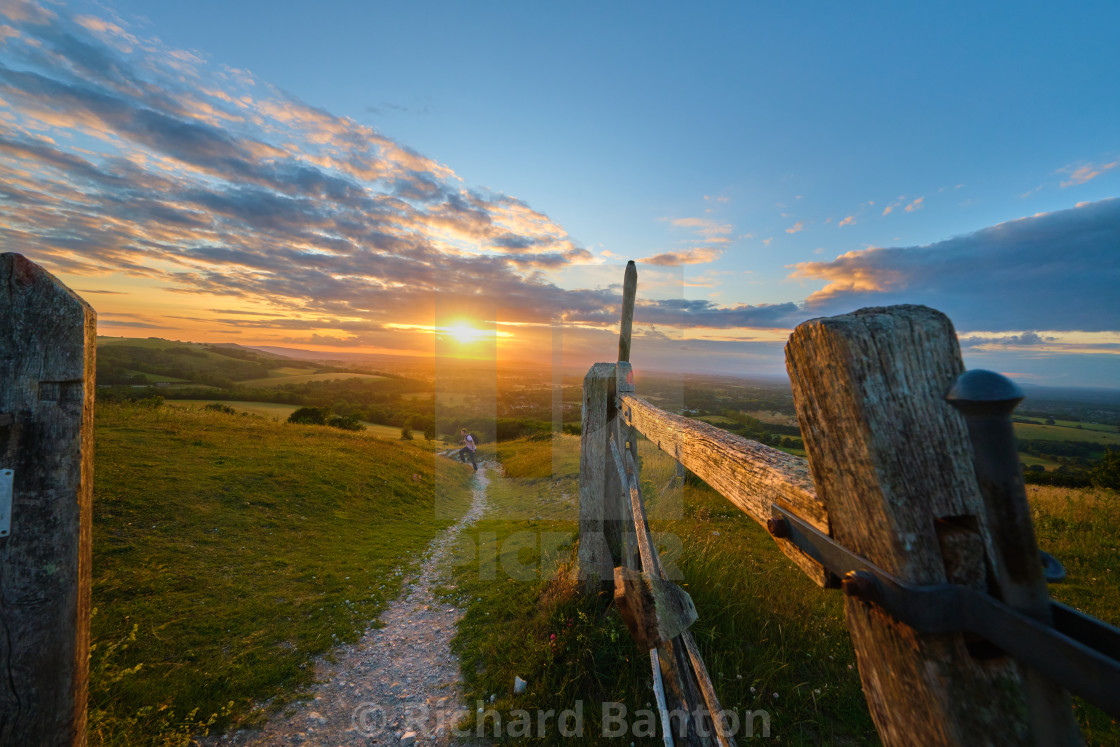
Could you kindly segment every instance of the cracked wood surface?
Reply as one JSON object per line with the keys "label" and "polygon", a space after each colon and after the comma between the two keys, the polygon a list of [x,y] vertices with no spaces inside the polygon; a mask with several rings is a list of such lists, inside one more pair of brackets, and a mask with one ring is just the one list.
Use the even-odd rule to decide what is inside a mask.
{"label": "cracked wood surface", "polygon": [[85,744],[90,598],[93,408],[96,317],[89,305],[43,269],[16,253],[0,254],[0,468],[15,470],[10,535],[0,538],[0,716],[0,744]]}
{"label": "cracked wood surface", "polygon": [[[943,398],[964,369],[955,332],[946,315],[921,305],[863,309],[848,315],[807,321],[796,328],[786,348],[787,368],[817,491],[828,511],[836,541],[905,581],[921,584],[951,582],[987,589],[992,583],[982,564],[996,545],[973,466],[972,450],[963,418]],[[971,654],[963,634],[923,635],[895,621],[873,606],[848,596],[844,607],[868,704],[885,745],[1032,744],[1042,735],[1032,734],[1019,665],[1007,657],[983,658]]]}
{"label": "cracked wood surface", "polygon": [[[620,395],[621,414],[625,421],[764,527],[771,516],[771,503],[778,503],[825,533],[829,533],[829,518],[814,489],[807,462],[803,459],[731,433],[704,422],[669,413],[632,394]],[[824,586],[829,576],[820,565],[786,540],[776,539],[777,544],[817,585]],[[624,369],[620,363],[620,379]]]}

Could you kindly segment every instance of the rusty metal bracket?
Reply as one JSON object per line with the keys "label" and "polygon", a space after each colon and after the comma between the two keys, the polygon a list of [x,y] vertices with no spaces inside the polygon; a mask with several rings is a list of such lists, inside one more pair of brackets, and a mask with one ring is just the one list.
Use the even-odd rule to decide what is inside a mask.
{"label": "rusty metal bracket", "polygon": [[901,622],[923,633],[971,632],[991,642],[995,646],[1112,715],[1120,717],[1120,630],[1058,602],[1051,602],[1053,627],[1023,614],[982,591],[955,584],[918,585],[906,583],[854,553],[777,504],[770,505],[773,518],[782,522],[784,537],[841,579],[845,594],[877,606]]}

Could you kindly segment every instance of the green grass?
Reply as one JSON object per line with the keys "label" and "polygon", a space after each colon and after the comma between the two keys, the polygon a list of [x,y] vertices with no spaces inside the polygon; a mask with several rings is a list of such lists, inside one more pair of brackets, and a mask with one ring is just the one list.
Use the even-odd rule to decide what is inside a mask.
{"label": "green grass", "polygon": [[[243,401],[219,400],[170,400],[165,400],[165,404],[178,408],[201,410],[208,404],[213,402],[227,405],[240,412],[244,412],[256,415],[272,420],[283,422],[301,406],[279,403],[270,403]],[[400,428],[393,426],[384,425],[361,421],[367,430],[356,432],[356,435],[366,435],[375,436],[382,439],[399,440],[400,436]],[[414,439],[422,443],[423,439],[422,433],[414,432]]]}
{"label": "green grass", "polygon": [[338,373],[303,373],[294,375],[271,376],[264,378],[247,380],[238,382],[240,386],[253,387],[268,387],[286,384],[298,384],[312,382],[359,379],[366,380],[383,380],[387,377],[370,374]]}
{"label": "green grass", "polygon": [[[1052,597],[1115,626],[1120,626],[1120,493],[1100,488],[1078,489],[1027,485],[1039,547],[1051,553],[1066,567],[1067,581],[1049,586]],[[1086,742],[1091,745],[1120,744],[1120,728],[1114,718],[1083,702],[1074,700]]]}
{"label": "green grass", "polygon": [[1014,431],[1016,436],[1021,439],[1063,441],[1067,440],[1092,442],[1104,445],[1120,445],[1120,433],[1104,431],[1091,428],[1081,428],[1053,425],[1014,423]]}
{"label": "green grass", "polygon": [[381,442],[335,429],[279,424],[254,418],[171,408],[101,405],[97,412],[93,547],[93,606],[89,737],[92,745],[180,745],[212,719],[214,729],[242,725],[260,717],[253,704],[271,699],[276,707],[313,680],[313,658],[359,636],[398,592],[401,579],[431,538],[469,505],[469,470],[411,444]]}

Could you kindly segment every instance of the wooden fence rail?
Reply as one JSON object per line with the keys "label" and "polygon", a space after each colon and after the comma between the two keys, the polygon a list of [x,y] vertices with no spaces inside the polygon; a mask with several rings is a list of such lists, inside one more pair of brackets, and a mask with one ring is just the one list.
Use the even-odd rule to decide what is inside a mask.
{"label": "wooden fence rail", "polygon": [[[957,390],[946,400],[964,370],[956,335],[947,316],[920,305],[864,309],[851,314],[808,321],[794,330],[786,349],[787,366],[808,461],[655,407],[635,394],[629,359],[637,280],[633,261],[626,268],[618,363],[596,363],[585,378],[580,493],[580,574],[590,589],[610,586],[633,634],[652,649],[656,689],[659,674],[669,696],[662,706],[665,743],[732,745],[735,737],[720,725],[719,705],[690,634],[677,631],[695,619],[687,595],[662,577],[661,564],[647,530],[636,465],[637,434],[642,434],[759,523],[766,526],[787,555],[820,586],[840,586],[840,579],[780,530],[782,511],[899,584],[975,590],[1048,626],[1051,610],[1017,460],[1012,471],[997,466],[1013,456],[1009,414],[1019,399],[973,401]],[[964,632],[924,633],[901,622],[859,592],[861,579],[854,576],[845,583],[845,613],[870,711],[885,745],[1023,744],[1074,745],[1081,742],[1068,693],[1031,667]],[[1116,630],[1090,619],[1096,630],[1116,639]],[[696,715],[692,720],[670,717],[674,707]]]}

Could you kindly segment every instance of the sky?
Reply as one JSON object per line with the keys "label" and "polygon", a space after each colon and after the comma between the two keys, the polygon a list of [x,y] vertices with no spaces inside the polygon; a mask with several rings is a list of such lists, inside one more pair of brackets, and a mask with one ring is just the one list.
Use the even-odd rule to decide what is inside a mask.
{"label": "sky", "polygon": [[0,0],[0,251],[18,251],[44,266],[95,306],[101,334],[394,354],[484,356],[581,364],[614,358],[624,262],[638,261],[639,279],[633,359],[637,367],[773,375],[784,372],[783,344],[797,323],[866,306],[919,302],[947,312],[957,329],[967,364],[1045,385],[1120,386],[1120,53],[1117,3],[679,3],[331,2],[157,2],[134,0],[57,3]]}

